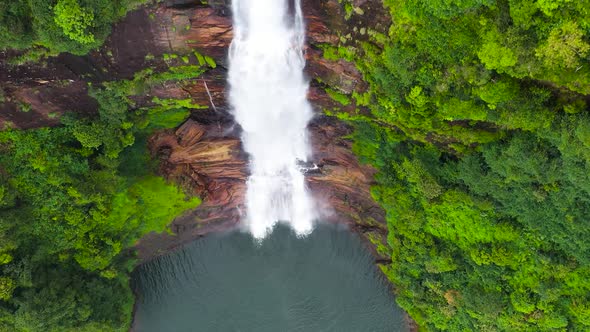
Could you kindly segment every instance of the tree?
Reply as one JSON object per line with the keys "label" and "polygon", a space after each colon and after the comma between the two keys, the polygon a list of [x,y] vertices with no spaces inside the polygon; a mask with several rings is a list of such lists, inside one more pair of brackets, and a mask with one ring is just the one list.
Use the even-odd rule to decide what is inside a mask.
{"label": "tree", "polygon": [[83,44],[89,44],[95,42],[94,35],[87,30],[92,26],[94,19],[94,14],[81,8],[77,0],[59,0],[57,4],[53,8],[55,15],[54,20],[57,25],[63,29],[64,34],[73,40]]}
{"label": "tree", "polygon": [[569,69],[578,67],[583,59],[587,56],[590,49],[590,45],[584,41],[584,33],[576,22],[569,21],[551,30],[548,40],[536,49],[536,55],[543,60],[544,64],[548,67],[559,67]]}

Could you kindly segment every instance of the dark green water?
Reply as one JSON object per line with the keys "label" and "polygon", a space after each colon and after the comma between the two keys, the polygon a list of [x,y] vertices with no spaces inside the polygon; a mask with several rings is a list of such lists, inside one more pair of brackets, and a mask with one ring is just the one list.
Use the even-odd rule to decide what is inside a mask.
{"label": "dark green water", "polygon": [[138,295],[134,332],[234,331],[338,331],[407,331],[402,314],[388,288],[378,274],[370,256],[356,235],[327,226],[318,227],[310,236],[299,240],[287,227],[280,226],[261,243],[255,243],[249,235],[241,233],[209,236],[195,242],[176,252],[158,259],[137,269],[133,281]]}

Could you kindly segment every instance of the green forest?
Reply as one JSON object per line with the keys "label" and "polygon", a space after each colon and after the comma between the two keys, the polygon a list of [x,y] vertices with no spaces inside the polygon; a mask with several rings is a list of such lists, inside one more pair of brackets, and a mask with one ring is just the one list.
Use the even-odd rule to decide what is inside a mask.
{"label": "green forest", "polygon": [[[196,77],[205,71],[206,67],[188,65],[173,67],[162,73],[155,73],[149,68],[136,74],[133,79],[109,82],[89,87],[89,94],[100,105],[97,114],[79,109],[62,117],[60,126],[21,131],[5,127],[0,133],[0,331],[127,331],[130,326],[134,298],[129,285],[129,275],[135,264],[135,253],[130,249],[145,233],[167,231],[166,226],[177,216],[199,204],[199,198],[188,198],[182,190],[155,175],[157,165],[151,160],[147,147],[147,137],[156,129],[175,127],[188,117],[189,111],[184,104],[166,100],[153,100],[154,107],[137,107],[131,96],[146,94],[151,86],[169,81],[177,81]],[[0,2],[0,49],[20,50],[23,58],[30,61],[64,52],[84,54],[102,44],[109,33],[113,23],[136,5],[136,1],[19,0]]]}
{"label": "green forest", "polygon": [[100,104],[98,115],[90,117],[81,117],[71,114],[62,117],[62,126],[22,131],[7,128],[0,132],[0,272],[0,331],[128,331],[134,299],[129,286],[128,275],[134,266],[134,253],[128,249],[143,235],[151,231],[162,232],[175,216],[201,203],[197,198],[188,199],[179,188],[154,175],[156,166],[147,150],[147,136],[156,129],[175,127],[188,116],[189,110],[172,102],[154,101],[163,104],[148,108],[136,108],[129,96],[144,93],[149,86],[166,81],[189,78],[204,72],[199,66],[171,67],[168,72],[155,74],[149,69],[137,74],[133,80],[107,82],[89,92]]}
{"label": "green forest", "polygon": [[384,0],[392,22],[387,32],[369,31],[367,40],[345,41],[338,48],[326,47],[325,57],[334,58],[344,57],[355,62],[369,85],[368,92],[353,95],[356,104],[370,110],[370,115],[338,115],[355,125],[355,153],[379,170],[372,195],[386,210],[392,263],[383,269],[397,289],[397,301],[425,331],[590,331],[590,113],[590,1],[502,0],[434,0],[430,1]]}
{"label": "green forest", "polygon": [[126,15],[128,11],[147,1],[148,0],[10,0],[0,2],[0,49],[26,50],[23,56],[24,60],[37,60],[45,56],[54,55],[65,52],[79,55],[83,55],[102,45],[106,38],[110,34],[112,24]]}

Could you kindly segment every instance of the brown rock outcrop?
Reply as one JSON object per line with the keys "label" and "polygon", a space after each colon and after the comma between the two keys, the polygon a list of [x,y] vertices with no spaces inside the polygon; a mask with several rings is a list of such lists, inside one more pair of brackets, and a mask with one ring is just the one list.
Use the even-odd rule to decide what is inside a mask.
{"label": "brown rock outcrop", "polygon": [[236,226],[240,219],[240,209],[243,204],[243,194],[245,190],[245,180],[247,176],[247,158],[241,151],[239,138],[222,134],[227,128],[223,129],[214,124],[204,125],[189,119],[175,131],[171,130],[158,133],[151,138],[149,143],[153,155],[159,156],[161,163],[160,172],[203,200],[202,204],[196,209],[174,220],[170,227],[174,234],[150,234],[142,239],[138,247],[141,259],[147,259],[212,231],[220,231],[230,229]]}

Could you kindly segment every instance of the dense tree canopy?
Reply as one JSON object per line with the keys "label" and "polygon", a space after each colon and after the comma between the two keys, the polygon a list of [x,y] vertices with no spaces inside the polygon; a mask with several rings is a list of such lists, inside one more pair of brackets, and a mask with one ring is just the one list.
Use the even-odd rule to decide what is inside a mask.
{"label": "dense tree canopy", "polygon": [[10,0],[0,2],[0,49],[31,49],[44,50],[49,54],[56,54],[62,52],[68,52],[81,55],[101,45],[110,32],[113,23],[125,15],[128,10],[145,1],[146,0]]}
{"label": "dense tree canopy", "polygon": [[181,101],[155,99],[151,108],[136,108],[128,96],[143,92],[152,85],[161,82],[199,76],[205,69],[199,66],[171,67],[168,72],[156,74],[149,69],[137,74],[133,80],[105,83],[99,88],[91,88],[91,94],[100,104],[98,116],[78,117],[73,114],[64,117],[62,126],[22,131],[5,128],[0,134],[0,331],[128,331],[133,300],[128,281],[128,274],[133,266],[133,253],[128,249],[143,235],[151,231],[162,232],[177,215],[199,204],[198,198],[185,199],[185,194],[176,187],[155,176],[146,145],[147,135],[155,129],[175,126],[187,117],[192,104]]}
{"label": "dense tree canopy", "polygon": [[371,40],[341,45],[339,49],[326,48],[328,56],[344,56],[357,63],[369,85],[368,92],[355,96],[357,105],[370,108],[371,117],[341,115],[356,122],[355,150],[360,157],[380,169],[373,195],[387,210],[392,264],[384,269],[399,290],[398,301],[420,325],[428,330],[471,331],[585,331],[590,329],[590,113],[588,105],[590,90],[590,1],[482,0],[421,1],[385,0],[393,21],[387,35],[370,30]]}

